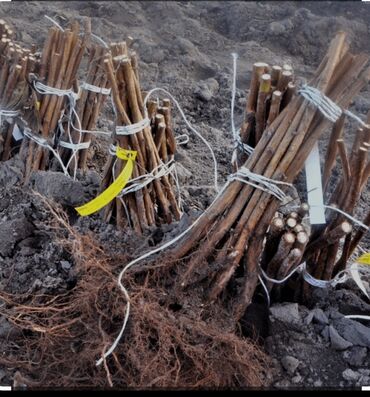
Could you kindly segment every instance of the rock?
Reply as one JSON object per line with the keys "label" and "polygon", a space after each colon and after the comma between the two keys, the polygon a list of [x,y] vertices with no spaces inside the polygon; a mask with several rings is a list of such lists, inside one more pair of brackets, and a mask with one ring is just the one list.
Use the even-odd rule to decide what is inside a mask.
{"label": "rock", "polygon": [[315,288],[312,293],[312,301],[315,302],[320,302],[324,301],[324,302],[328,299],[329,293],[329,289],[323,288]]}
{"label": "rock", "polygon": [[5,162],[0,162],[0,187],[4,188],[13,186],[19,182],[23,179],[23,175],[24,163],[19,158],[19,156],[16,156]]}
{"label": "rock", "polygon": [[338,307],[339,312],[344,315],[357,314],[362,314],[367,315],[370,311],[370,304],[364,301],[362,293],[359,293],[359,289],[356,283],[351,278],[346,283],[349,289],[350,288],[353,290],[345,289],[336,290],[330,300]]}
{"label": "rock", "polygon": [[329,309],[328,312],[328,317],[331,319],[340,319],[344,317],[342,313],[340,313],[335,309]]}
{"label": "rock", "polygon": [[301,320],[298,308],[298,304],[296,303],[291,303],[287,304],[281,304],[275,305],[270,308],[270,313],[273,318],[282,322],[286,324],[296,324],[300,322]]}
{"label": "rock", "polygon": [[345,339],[350,342],[354,345],[365,347],[370,347],[370,328],[365,326],[359,322],[344,317],[339,319],[335,319],[332,324],[339,334]]}
{"label": "rock", "polygon": [[71,267],[72,266],[70,262],[68,261],[60,261],[60,263],[63,269],[65,270],[69,270]]}
{"label": "rock", "polygon": [[320,380],[318,380],[313,383],[314,387],[321,387],[323,384],[324,383]]}
{"label": "rock", "polygon": [[295,358],[295,357],[287,355],[281,360],[282,365],[287,372],[292,375],[294,374],[298,367],[300,363],[300,361]]}
{"label": "rock", "polygon": [[175,44],[177,50],[182,54],[196,55],[198,54],[198,50],[196,48],[193,43],[186,39],[181,37],[177,37],[175,40],[174,44]]}
{"label": "rock", "polygon": [[239,98],[237,102],[239,106],[245,107],[245,106],[247,103],[247,99],[243,97],[242,97],[240,98]]}
{"label": "rock", "polygon": [[333,326],[330,325],[328,328],[331,345],[332,348],[336,350],[344,350],[352,346],[352,343],[349,342],[341,337]]}
{"label": "rock", "polygon": [[312,311],[310,311],[306,317],[305,316],[304,323],[307,325],[311,324],[312,321],[314,316],[314,312]]}
{"label": "rock", "polygon": [[364,347],[355,346],[343,353],[343,357],[346,362],[350,365],[352,366],[359,367],[363,365],[365,360],[367,356],[367,349]]}
{"label": "rock", "polygon": [[280,389],[282,389],[289,388],[291,385],[289,381],[290,380],[285,379],[280,381],[279,381],[275,383],[274,382],[274,387]]}
{"label": "rock", "polygon": [[299,375],[297,375],[292,378],[292,383],[297,384],[301,382],[302,381],[302,377]]}
{"label": "rock", "polygon": [[329,323],[329,321],[327,317],[323,311],[323,310],[319,308],[315,308],[313,311],[313,320],[320,324],[328,325]]}
{"label": "rock", "polygon": [[348,368],[344,372],[343,370],[342,376],[345,380],[349,381],[354,382],[358,380],[360,376],[360,374]]}
{"label": "rock", "polygon": [[163,61],[166,57],[165,51],[159,47],[156,43],[150,42],[145,39],[138,39],[136,43],[135,43],[138,48],[140,48],[140,57],[141,61],[146,63],[149,64],[153,63],[158,64]]}
{"label": "rock", "polygon": [[361,376],[358,381],[356,385],[361,386],[368,386],[370,383],[370,377],[368,376]]}
{"label": "rock", "polygon": [[209,79],[201,81],[198,85],[195,90],[195,93],[196,97],[206,102],[210,101],[218,91],[219,89],[219,84],[216,79],[212,78],[209,78]]}
{"label": "rock", "polygon": [[270,22],[269,29],[270,33],[278,35],[284,34],[286,31],[285,25],[280,22],[272,22],[271,24]]}

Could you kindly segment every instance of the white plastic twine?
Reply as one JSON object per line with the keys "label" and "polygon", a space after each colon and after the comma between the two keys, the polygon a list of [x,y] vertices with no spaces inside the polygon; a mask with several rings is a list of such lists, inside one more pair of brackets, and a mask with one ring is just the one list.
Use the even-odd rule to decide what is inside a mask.
{"label": "white plastic twine", "polygon": [[124,136],[133,135],[141,131],[145,128],[150,126],[150,120],[147,116],[145,118],[138,122],[137,123],[123,126],[116,126],[115,130],[117,135]]}
{"label": "white plastic twine", "polygon": [[[35,81],[33,84],[36,91],[42,95],[49,95],[66,96],[69,101],[69,107],[67,129],[67,133],[69,142],[64,141],[60,141],[59,145],[71,150],[72,154],[66,165],[63,169],[68,169],[71,163],[79,150],[83,150],[89,148],[91,142],[82,142],[82,133],[97,134],[111,136],[111,132],[104,131],[82,130],[81,121],[76,110],[76,101],[79,99],[82,86],[77,94],[72,89],[64,90],[48,86],[39,81]],[[63,111],[58,122],[58,125],[62,135],[64,135],[63,120]],[[74,144],[71,133],[71,128],[78,132],[78,142]],[[86,85],[88,83],[84,83],[83,88],[87,89],[91,88],[96,91],[96,89],[103,90],[102,88]],[[78,166],[76,160],[74,163],[73,179],[76,179],[77,169]],[[79,126],[75,126],[73,119],[75,119],[78,125]],[[102,92],[102,93],[107,95],[107,93]]]}
{"label": "white plastic twine", "polygon": [[[178,205],[181,209],[181,196],[180,187],[176,170],[176,165],[174,159],[170,159],[167,163],[160,162],[150,173],[144,174],[132,179],[128,182],[126,186],[117,196],[118,198],[122,198],[123,196],[137,191],[142,189],[149,184],[155,180],[163,177],[168,175],[172,176],[175,182],[178,193]],[[115,157],[117,148],[115,145],[111,144],[109,148],[109,153]],[[113,180],[117,179],[116,178],[114,169],[116,162],[116,160],[113,167]]]}
{"label": "white plastic twine", "polygon": [[[80,126],[79,128],[75,126],[72,117],[69,121],[69,126],[80,134],[80,138],[78,143],[74,144],[71,137],[69,132],[70,144],[70,148],[76,148],[80,147],[82,136],[81,138],[81,134],[85,133],[86,134],[100,135],[111,136],[111,132],[107,131],[91,130],[82,130],[80,121],[77,114],[72,108],[71,110],[71,115],[73,112]],[[85,89],[99,94],[106,95],[110,95],[111,89],[108,89],[92,85],[86,82],[83,82],[80,87],[80,89]],[[109,47],[105,41],[95,34],[91,33],[91,36],[101,43],[104,47],[109,49]],[[64,33],[64,30],[55,20],[45,14],[44,17],[46,18],[56,26]],[[69,162],[70,163],[76,155],[77,151],[72,149],[73,151],[72,155]],[[54,94],[58,95],[56,92],[62,93],[64,91],[55,89]],[[74,175],[76,175],[76,164]]]}
{"label": "white plastic twine", "polygon": [[238,55],[236,53],[232,53],[233,63],[233,81],[232,86],[231,109],[231,126],[233,138],[234,148],[231,162],[237,166],[237,151],[238,149],[248,154],[252,154],[254,149],[250,146],[242,142],[240,134],[240,129],[236,130],[235,126],[234,115],[235,102],[236,92],[236,85],[237,63],[237,59]]}
{"label": "white plastic twine", "polygon": [[335,123],[343,113],[356,121],[361,125],[365,127],[369,126],[364,122],[355,114],[348,110],[343,110],[335,103],[328,97],[323,94],[322,92],[315,88],[304,84],[297,92],[304,97],[308,101],[312,104],[329,120]]}
{"label": "white plastic twine", "polygon": [[[76,102],[80,95],[80,90],[77,94],[71,89],[60,89],[53,87],[48,86],[39,81],[34,81],[33,84],[34,87],[37,92],[42,95],[55,95],[60,97],[65,96],[69,99],[69,109],[67,129],[68,136],[70,143],[62,142],[62,146],[67,144],[72,151],[72,155],[66,165],[63,169],[67,169],[79,150],[83,149],[85,147],[81,147],[82,134],[81,131],[81,123],[77,113],[75,109],[76,105]],[[77,143],[74,143],[72,138],[70,129],[73,117],[75,117],[79,125],[79,129],[74,128],[79,132],[79,138]],[[62,125],[63,111],[58,122],[59,127],[62,133],[65,133]],[[75,160],[74,165],[73,179],[76,179],[77,169],[77,163]]]}
{"label": "white plastic twine", "polygon": [[[352,216],[346,212],[336,207],[329,205],[322,205],[324,206],[316,205],[312,205],[312,207],[317,207],[329,209],[339,213],[343,215],[354,223],[361,227],[367,231],[369,231],[370,229],[370,227],[369,227],[359,220]],[[295,206],[291,208],[299,208],[299,206]]]}
{"label": "white plastic twine", "polygon": [[46,15],[43,16],[46,18],[56,26],[62,31],[64,32],[64,30],[55,20],[50,17]]}
{"label": "white plastic twine", "polygon": [[109,49],[109,47],[107,43],[100,37],[97,35],[93,33],[91,33],[91,36],[99,42],[106,48]]}
{"label": "white plastic twine", "polygon": [[37,92],[43,95],[52,95],[72,97],[77,98],[77,94],[71,89],[60,89],[48,86],[44,84],[40,81],[34,81],[34,87]]}
{"label": "white plastic twine", "polygon": [[227,182],[221,189],[208,208],[185,230],[176,237],[157,248],[148,252],[137,258],[128,263],[119,274],[117,283],[119,287],[123,293],[127,301],[124,319],[122,327],[118,335],[108,351],[104,353],[103,357],[96,361],[96,366],[101,365],[106,358],[114,351],[121,339],[125,329],[129,317],[130,311],[130,300],[129,295],[125,287],[123,286],[122,281],[124,275],[127,271],[129,269],[136,264],[149,257],[166,249],[171,246],[177,242],[191,231],[200,221],[203,217],[207,215],[212,208],[217,199],[221,196],[230,182]]}
{"label": "white plastic twine", "polygon": [[[269,281],[276,284],[281,284],[285,282],[296,272],[301,272],[304,280],[311,285],[315,287],[322,288],[326,288],[333,287],[340,283],[343,283],[350,278],[350,274],[351,268],[343,270],[336,275],[333,279],[329,280],[322,280],[314,278],[313,276],[309,274],[306,268],[306,262],[303,262],[292,271],[284,278],[280,280],[274,279],[269,277],[260,266],[261,273],[264,278]],[[370,230],[370,228],[360,221],[347,213],[335,207],[329,205],[319,206],[315,205],[311,207],[322,207],[338,212],[346,217],[354,223],[368,231]],[[270,300],[269,294],[267,289],[262,280],[260,279],[262,287],[263,287],[269,304]],[[363,253],[365,250],[359,246],[359,248]],[[292,208],[297,208],[300,206],[295,206]],[[354,319],[357,316],[353,316]]]}
{"label": "white plastic twine", "polygon": [[152,172],[145,175],[140,176],[136,178],[131,179],[129,183],[121,192],[118,196],[121,196],[137,191],[141,189],[156,179],[160,179],[164,176],[169,175],[175,168],[175,160],[169,160],[171,161],[165,164],[163,162],[153,169]]}
{"label": "white plastic twine", "polygon": [[53,148],[48,142],[47,140],[40,136],[34,135],[29,128],[25,127],[23,132],[24,136],[28,137],[31,141],[32,140],[42,147],[46,148],[51,151],[59,163],[62,168],[63,172],[66,176],[69,176],[68,170],[66,166],[64,164],[58,152],[55,150]]}
{"label": "white plastic twine", "polygon": [[[349,278],[348,271],[344,270],[338,273],[333,279],[329,280],[323,280],[317,279],[308,273],[306,266],[306,262],[303,262],[292,270],[288,275],[281,279],[275,279],[268,276],[261,266],[259,267],[262,276],[266,280],[275,284],[282,284],[286,282],[292,275],[296,273],[300,273],[305,281],[314,287],[323,288],[335,287],[337,284],[344,283]],[[270,304],[270,298],[268,290],[265,285],[261,277],[259,275],[259,279],[264,290],[268,301],[268,307]]]}
{"label": "white plastic twine", "polygon": [[229,180],[233,181],[237,181],[248,184],[256,188],[273,195],[281,201],[283,201],[287,197],[285,193],[276,185],[279,184],[291,187],[293,187],[292,183],[288,183],[271,179],[259,174],[254,173],[247,168],[243,166],[235,173],[229,176]]}
{"label": "white plastic twine", "polygon": [[362,315],[347,315],[343,317],[346,317],[344,318],[355,319],[370,320],[370,316]]}
{"label": "white plastic twine", "polygon": [[82,142],[78,144],[72,144],[69,142],[64,141],[60,141],[59,144],[59,146],[73,150],[79,150],[88,149],[91,143],[91,141],[86,142]]}
{"label": "white plastic twine", "polygon": [[[274,184],[282,184],[291,186],[291,184],[283,182],[275,181],[257,174],[253,173],[244,167],[241,167],[236,174],[233,174],[224,185],[218,193],[208,208],[189,227],[173,239],[155,249],[150,251],[128,263],[119,274],[118,281],[118,285],[127,300],[123,325],[118,335],[108,351],[96,363],[97,366],[101,364],[116,348],[123,334],[129,317],[130,307],[129,295],[125,287],[123,286],[122,281],[124,275],[132,266],[153,255],[166,249],[174,244],[191,231],[199,222],[210,211],[217,200],[234,180],[238,180],[243,183],[246,183],[271,194],[280,199],[286,198],[285,194]],[[259,183],[263,186],[253,184],[251,181],[246,179],[246,177]]]}
{"label": "white plastic twine", "polygon": [[[99,42],[106,48],[109,49],[109,47],[107,43],[100,37],[93,33],[91,33],[91,36]],[[50,17],[46,15],[43,16],[46,18],[56,26],[62,31],[64,32],[64,30],[55,20]]]}

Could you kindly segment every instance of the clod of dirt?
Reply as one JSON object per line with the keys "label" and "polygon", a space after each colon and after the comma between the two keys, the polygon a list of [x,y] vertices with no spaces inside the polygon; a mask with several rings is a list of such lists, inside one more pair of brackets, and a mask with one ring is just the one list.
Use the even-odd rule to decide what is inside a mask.
{"label": "clod of dirt", "polygon": [[28,237],[32,234],[34,227],[27,219],[22,213],[17,218],[8,220],[0,221],[0,255],[4,257],[9,256],[12,252],[17,242],[18,242]]}
{"label": "clod of dirt", "polygon": [[331,347],[336,350],[345,350],[353,345],[352,343],[347,341],[340,336],[337,331],[334,327],[330,325],[328,328],[328,332],[331,344]]}
{"label": "clod of dirt", "polygon": [[297,369],[300,363],[301,362],[294,357],[288,355],[284,357],[283,358],[281,361],[282,364],[285,369],[286,370],[287,370],[289,374],[293,375]]}
{"label": "clod of dirt", "polygon": [[74,206],[81,205],[91,199],[96,193],[98,186],[98,182],[95,177],[96,173],[91,172],[82,180],[74,180],[60,172],[44,171],[39,171],[32,174],[29,183],[29,187],[50,199],[51,199],[64,206]]}
{"label": "clod of dirt", "polygon": [[20,160],[19,156],[16,156],[5,162],[0,162],[0,187],[4,188],[13,186],[20,182],[23,178],[24,162]]}
{"label": "clod of dirt", "polygon": [[203,101],[208,102],[216,95],[219,90],[219,84],[216,79],[212,78],[208,79],[200,82],[198,86],[196,88],[195,93],[196,97],[202,100]]}
{"label": "clod of dirt", "polygon": [[298,309],[298,304],[294,303],[290,304],[287,304],[275,305],[270,308],[270,311],[272,318],[280,321],[283,323],[288,325],[297,324],[301,321],[301,318]]}
{"label": "clod of dirt", "polygon": [[365,364],[365,360],[368,356],[367,349],[363,347],[354,346],[343,353],[343,357],[346,362],[350,365],[355,367],[359,367]]}
{"label": "clod of dirt", "polygon": [[365,326],[359,322],[354,320],[343,317],[343,318],[333,320],[333,325],[340,335],[345,339],[355,345],[359,346],[368,347],[370,348],[370,328]]}

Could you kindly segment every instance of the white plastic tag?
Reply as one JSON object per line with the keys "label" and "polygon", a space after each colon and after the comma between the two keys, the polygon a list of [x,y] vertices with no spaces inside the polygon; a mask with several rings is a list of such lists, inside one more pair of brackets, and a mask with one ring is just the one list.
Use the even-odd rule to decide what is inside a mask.
{"label": "white plastic tag", "polygon": [[323,197],[322,179],[321,172],[319,150],[317,141],[305,163],[306,181],[308,199],[308,203],[310,207],[309,214],[311,224],[326,224],[325,211]]}
{"label": "white plastic tag", "polygon": [[23,134],[19,128],[17,124],[15,124],[13,129],[13,133],[12,134],[15,140],[18,141],[22,139],[23,139]]}

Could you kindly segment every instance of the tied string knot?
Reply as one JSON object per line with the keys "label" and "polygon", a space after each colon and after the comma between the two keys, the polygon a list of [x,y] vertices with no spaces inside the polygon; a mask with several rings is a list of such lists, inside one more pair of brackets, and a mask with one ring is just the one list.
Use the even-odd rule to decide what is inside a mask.
{"label": "tied string knot", "polygon": [[70,98],[75,102],[79,96],[80,92],[76,93],[71,89],[61,89],[53,87],[48,86],[42,83],[41,81],[35,80],[33,83],[35,90],[39,93],[43,95],[49,95],[66,96]]}
{"label": "tied string knot", "polygon": [[127,187],[122,190],[119,196],[120,197],[129,193],[137,191],[141,189],[156,179],[159,179],[173,172],[175,168],[175,162],[172,158],[169,162],[160,164],[156,167],[149,173],[130,180]]}
{"label": "tied string knot", "polygon": [[323,115],[326,118],[332,122],[335,123],[340,117],[343,114],[351,118],[364,127],[369,127],[369,125],[367,124],[356,115],[348,110],[344,110],[329,98],[316,88],[304,84],[298,89],[297,93],[301,95],[309,102],[317,108]]}
{"label": "tied string knot", "polygon": [[[130,180],[127,184],[128,186],[121,191],[117,197],[121,197],[130,193],[132,193],[142,189],[154,180],[159,179],[167,175],[172,174],[175,170],[176,164],[174,159],[170,159],[166,164],[162,162],[157,166],[149,173],[139,176]],[[122,149],[116,146],[111,144],[109,149],[109,153],[121,159],[126,160],[131,157],[131,159],[136,160],[137,152],[124,149]],[[173,175],[176,183],[177,188],[179,189],[178,179],[176,175]],[[179,198],[179,207],[181,202]],[[115,180],[115,175],[113,175],[113,176]],[[126,152],[121,152],[123,150]]]}
{"label": "tied string knot", "polygon": [[276,185],[283,185],[291,187],[294,186],[290,183],[284,182],[271,179],[259,174],[254,173],[244,166],[241,166],[237,172],[229,176],[229,181],[237,181],[248,184],[256,188],[273,195],[281,201],[283,201],[287,198],[286,194]]}
{"label": "tied string knot", "polygon": [[247,144],[242,142],[240,135],[240,129],[237,130],[237,134],[234,138],[234,150],[239,150],[240,152],[244,152],[251,156],[252,152],[253,154],[254,148]]}

